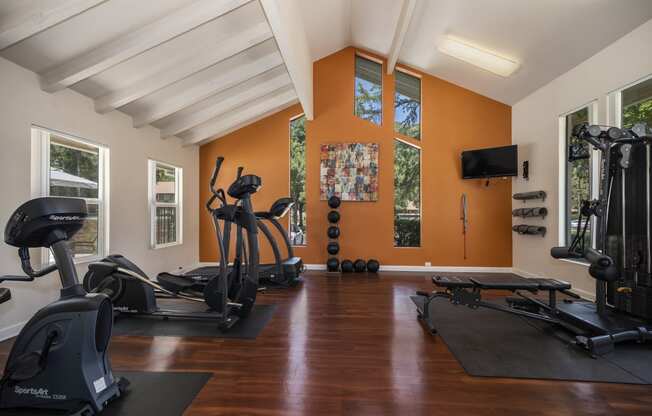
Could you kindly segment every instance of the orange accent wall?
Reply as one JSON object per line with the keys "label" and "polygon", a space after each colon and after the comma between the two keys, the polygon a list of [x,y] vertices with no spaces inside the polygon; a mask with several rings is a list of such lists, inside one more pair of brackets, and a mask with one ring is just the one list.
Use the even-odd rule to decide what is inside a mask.
{"label": "orange accent wall", "polygon": [[[482,180],[461,180],[460,154],[462,150],[511,144],[511,107],[429,75],[410,69],[422,76],[422,139],[417,141],[402,137],[422,147],[422,246],[418,248],[397,248],[393,246],[393,141],[398,135],[393,130],[393,75],[387,75],[383,65],[383,118],[381,127],[353,115],[354,73],[355,48],[346,48],[314,63],[314,95],[315,119],[306,123],[307,157],[307,221],[308,245],[294,249],[308,264],[324,264],[328,256],[326,252],[327,204],[319,198],[319,148],[322,143],[373,142],[380,144],[379,167],[379,200],[375,202],[343,202],[341,209],[341,258],[375,258],[385,265],[422,265],[429,261],[434,266],[486,266],[509,267],[512,261],[511,199],[511,180],[492,180],[488,188]],[[267,209],[277,198],[289,195],[289,120],[302,112],[300,105],[295,105],[205,145],[200,148],[200,196],[202,204],[200,211],[200,261],[213,261],[217,260],[215,239],[209,217],[202,205],[208,197],[208,181],[215,158],[220,154],[226,158],[219,184],[226,188],[234,178],[237,166],[244,165],[247,171],[263,177],[263,187],[252,199],[257,210]],[[463,258],[462,225],[460,219],[460,199],[462,192],[467,194],[469,210],[469,230],[467,236],[467,260]],[[271,261],[271,252],[261,238],[263,260]]]}

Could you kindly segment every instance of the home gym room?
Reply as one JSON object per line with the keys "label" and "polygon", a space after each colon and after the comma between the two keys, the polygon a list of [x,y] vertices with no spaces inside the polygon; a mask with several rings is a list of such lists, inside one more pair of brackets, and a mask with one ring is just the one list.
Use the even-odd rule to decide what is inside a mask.
{"label": "home gym room", "polygon": [[0,415],[652,415],[652,1],[644,0],[2,0],[0,6],[0,123],[2,128],[0,222]]}

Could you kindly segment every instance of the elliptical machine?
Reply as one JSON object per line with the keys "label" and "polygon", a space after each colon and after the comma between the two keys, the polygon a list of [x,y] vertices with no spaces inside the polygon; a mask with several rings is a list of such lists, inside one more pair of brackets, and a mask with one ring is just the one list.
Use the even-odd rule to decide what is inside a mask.
{"label": "elliptical machine", "polygon": [[[22,269],[28,276],[2,276],[0,281],[32,281],[37,278],[58,270],[62,285],[60,298],[37,312],[22,329],[11,350],[0,384],[0,408],[34,408],[63,410],[81,415],[90,415],[98,413],[104,409],[108,402],[121,396],[128,384],[125,379],[115,378],[112,373],[107,351],[112,332],[113,312],[110,298],[105,293],[87,294],[79,283],[68,240],[82,228],[87,214],[86,202],[82,199],[46,197],[31,200],[20,206],[10,218],[5,230],[5,242],[18,248]],[[55,264],[38,271],[32,269],[29,248],[49,248],[53,255]],[[8,301],[11,295],[8,289],[3,288],[0,303]]]}
{"label": "elliptical machine", "polygon": [[[253,175],[242,175],[242,169],[239,169],[237,178],[228,189],[229,195],[237,200],[237,204],[224,204],[219,208],[214,209],[213,221],[218,238],[218,247],[220,254],[220,264],[217,274],[205,284],[183,276],[160,272],[156,281],[151,280],[140,268],[123,256],[119,255],[111,255],[101,261],[89,265],[89,270],[83,280],[85,289],[90,292],[111,292],[113,304],[120,315],[147,315],[165,318],[179,318],[209,320],[216,321],[220,330],[225,331],[234,326],[240,319],[248,316],[255,302],[258,289],[258,231],[251,201],[251,195],[257,191],[262,184],[260,177]],[[227,265],[229,257],[228,251],[230,228],[231,223],[237,224],[240,230],[246,230],[246,261],[247,269],[245,278],[236,280],[229,272]],[[191,312],[159,308],[157,301],[157,297],[182,299],[206,304],[208,311],[202,312]],[[224,158],[218,158],[211,183],[213,187]],[[243,261],[237,258],[235,263],[239,271]],[[243,236],[240,232],[238,244],[244,247]],[[214,195],[206,205],[211,206],[218,196]]]}
{"label": "elliptical machine", "polygon": [[[290,198],[281,198],[273,203],[269,211],[258,211],[254,213],[257,221],[258,229],[262,233],[272,249],[274,256],[274,263],[258,264],[259,283],[275,287],[294,287],[302,281],[300,276],[304,268],[302,259],[294,256],[294,252],[286,232],[278,220],[286,215],[294,204],[294,200]],[[224,230],[215,230],[219,248],[220,240],[226,251],[226,257],[229,258],[231,227],[236,225],[236,250],[234,264],[229,270],[229,283],[231,293],[238,290],[242,275],[245,271],[240,265],[247,262],[246,255],[246,250],[242,245],[242,235],[243,227],[236,222],[229,221],[224,209],[228,204],[224,190],[215,188],[219,171],[219,167],[213,171],[209,186],[211,196],[205,206],[213,221],[214,226],[223,220]],[[220,273],[219,266],[203,266],[187,272],[182,277],[193,283],[196,289],[201,290],[211,280]],[[266,222],[270,223],[282,237],[286,248],[287,257],[283,258],[279,245]],[[221,165],[223,158],[218,157],[216,164]],[[219,208],[212,207],[217,200],[220,204]],[[237,200],[231,206],[237,206],[241,202]],[[239,168],[238,175],[242,174],[243,169]],[[163,273],[164,280],[169,274]],[[259,292],[267,288],[259,287]]]}
{"label": "elliptical machine", "polygon": [[[299,284],[302,280],[300,276],[304,269],[302,258],[295,256],[288,234],[278,220],[282,218],[287,214],[295,203],[293,199],[285,197],[279,199],[274,202],[268,211],[259,211],[255,213],[258,220],[259,229],[263,232],[273,251],[275,260],[274,263],[260,265],[260,281],[271,286],[284,287],[293,287]],[[276,229],[277,234],[281,235],[287,254],[286,258],[282,257],[279,245],[264,221],[268,222]]]}

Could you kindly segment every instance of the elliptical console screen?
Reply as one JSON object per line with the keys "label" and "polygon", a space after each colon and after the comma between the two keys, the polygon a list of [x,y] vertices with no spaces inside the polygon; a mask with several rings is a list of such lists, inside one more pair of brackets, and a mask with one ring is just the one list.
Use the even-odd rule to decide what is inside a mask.
{"label": "elliptical console screen", "polygon": [[518,154],[516,145],[507,146],[466,151],[462,152],[462,174],[464,179],[499,177],[517,176],[518,172],[517,163],[518,165]]}

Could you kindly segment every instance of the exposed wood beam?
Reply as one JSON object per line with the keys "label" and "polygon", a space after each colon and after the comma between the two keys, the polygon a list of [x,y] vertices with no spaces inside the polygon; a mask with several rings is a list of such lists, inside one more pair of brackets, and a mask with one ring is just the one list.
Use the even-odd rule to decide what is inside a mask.
{"label": "exposed wood beam", "polygon": [[[281,57],[276,51],[256,60],[248,63],[244,63],[216,76],[202,82],[193,83],[181,93],[174,96],[167,100],[153,105],[149,108],[141,113],[134,115],[134,127],[141,127],[168,116],[202,100],[272,69],[284,63]],[[183,80],[190,83],[194,77]]]}
{"label": "exposed wood beam", "polygon": [[0,51],[17,43],[52,27],[107,1],[108,0],[77,0],[67,1],[61,4],[53,6],[47,2],[42,0],[37,3],[36,8],[32,2],[26,2],[27,10],[22,13],[16,13],[15,16],[9,16],[3,17],[0,21]]}
{"label": "exposed wood beam", "polygon": [[281,54],[282,55],[307,119],[312,120],[314,115],[313,106],[313,65],[308,44],[306,32],[299,11],[297,0],[259,0],[274,35]]}
{"label": "exposed wood beam", "polygon": [[215,104],[179,117],[175,116],[161,131],[161,137],[165,138],[173,136],[188,130],[210,120],[226,113],[232,109],[285,88],[291,86],[291,81],[287,73],[282,73],[275,77],[265,81],[248,85],[242,84],[227,90],[220,94]]}
{"label": "exposed wood beam", "polygon": [[283,92],[264,97],[251,104],[247,104],[232,112],[201,125],[189,131],[183,135],[185,145],[198,144],[210,139],[218,138],[236,129],[240,128],[264,117],[272,114],[297,102],[297,95],[293,89],[288,89]]}
{"label": "exposed wood beam", "polygon": [[95,102],[95,110],[100,113],[105,113],[139,99],[213,65],[267,40],[273,36],[266,22],[262,22],[228,39],[214,43],[204,51],[192,59],[185,60],[153,76],[139,81],[127,87],[100,97]]}
{"label": "exposed wood beam", "polygon": [[402,5],[391,46],[388,55],[387,74],[393,74],[404,40],[406,34],[416,6],[416,0],[403,0]]}
{"label": "exposed wood beam", "polygon": [[247,3],[252,0],[198,0],[185,7],[179,9],[154,22],[150,23],[135,31],[116,38],[68,61],[41,74],[41,86],[44,91],[53,92],[66,88],[80,81],[95,75],[109,68],[159,45],[223,15]]}

